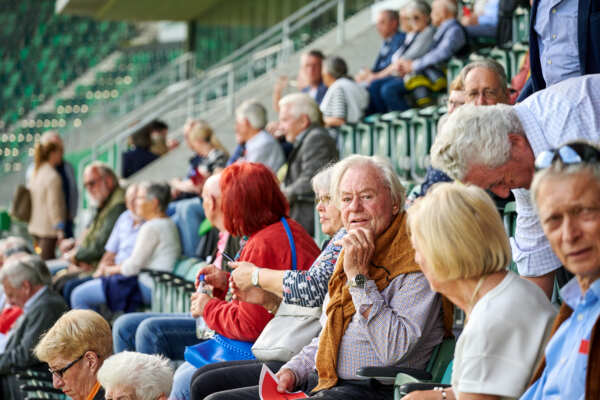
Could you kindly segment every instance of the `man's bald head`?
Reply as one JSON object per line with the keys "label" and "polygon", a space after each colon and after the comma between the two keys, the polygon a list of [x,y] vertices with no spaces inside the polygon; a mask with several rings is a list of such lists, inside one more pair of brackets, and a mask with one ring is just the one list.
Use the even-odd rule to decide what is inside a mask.
{"label": "man's bald head", "polygon": [[202,192],[203,205],[206,216],[214,227],[215,227],[221,231],[225,231],[223,220],[223,213],[221,207],[221,192],[219,183],[221,174],[216,174],[211,176],[205,181]]}

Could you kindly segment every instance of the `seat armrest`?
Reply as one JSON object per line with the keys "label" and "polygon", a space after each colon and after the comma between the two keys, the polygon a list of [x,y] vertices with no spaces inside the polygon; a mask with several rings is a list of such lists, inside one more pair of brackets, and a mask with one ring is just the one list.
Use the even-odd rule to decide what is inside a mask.
{"label": "seat armrest", "polygon": [[396,367],[392,366],[390,367],[365,367],[357,369],[357,375],[362,377],[369,378],[392,378],[392,383],[395,376],[399,373],[409,375],[419,380],[431,380],[432,378],[431,374],[425,371],[411,368],[401,367]]}
{"label": "seat armrest", "polygon": [[398,389],[401,395],[405,395],[414,391],[418,391],[433,390],[436,388],[448,388],[452,385],[437,383],[422,383],[408,383],[401,385]]}

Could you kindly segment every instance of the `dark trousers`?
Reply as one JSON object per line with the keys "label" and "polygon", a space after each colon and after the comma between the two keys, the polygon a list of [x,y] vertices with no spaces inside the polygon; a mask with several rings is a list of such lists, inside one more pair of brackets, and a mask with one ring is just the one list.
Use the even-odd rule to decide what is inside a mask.
{"label": "dark trousers", "polygon": [[[198,370],[192,380],[191,390],[192,400],[256,400],[260,398],[258,390],[258,382],[263,362],[259,361],[240,361],[214,364],[206,366]],[[339,380],[338,384],[333,388],[321,391],[309,397],[317,399],[344,400],[362,400],[366,399],[389,400],[393,398],[393,386],[384,386],[373,380],[357,381],[351,381]],[[306,383],[295,388],[309,394],[312,389],[316,387],[319,379],[315,371],[309,375]],[[272,362],[264,362],[272,371],[276,372],[285,363],[274,361]]]}
{"label": "dark trousers", "polygon": [[40,247],[41,251],[40,257],[44,260],[56,259],[55,252],[57,242],[57,238],[44,238],[35,236],[34,238],[36,241],[38,246]]}

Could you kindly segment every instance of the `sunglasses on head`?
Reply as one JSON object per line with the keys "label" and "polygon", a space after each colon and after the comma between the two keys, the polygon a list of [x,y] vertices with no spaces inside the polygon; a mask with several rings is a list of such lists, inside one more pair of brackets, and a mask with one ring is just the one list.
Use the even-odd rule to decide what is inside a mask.
{"label": "sunglasses on head", "polygon": [[567,165],[583,163],[596,163],[600,162],[600,150],[593,146],[583,143],[574,143],[570,144],[564,145],[556,149],[552,149],[544,151],[537,156],[535,162],[536,171],[550,167],[555,161],[560,160],[563,164]]}

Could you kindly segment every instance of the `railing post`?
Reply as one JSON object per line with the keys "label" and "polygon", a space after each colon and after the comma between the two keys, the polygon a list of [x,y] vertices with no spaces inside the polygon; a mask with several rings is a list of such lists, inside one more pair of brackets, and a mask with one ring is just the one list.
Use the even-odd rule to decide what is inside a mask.
{"label": "railing post", "polygon": [[344,22],[345,6],[345,0],[338,0],[337,5],[337,44],[342,45],[345,40]]}
{"label": "railing post", "polygon": [[229,114],[232,115],[234,114],[235,103],[234,90],[235,79],[234,68],[233,64],[230,64],[230,68],[228,72],[227,86],[228,92],[228,100],[227,109]]}

